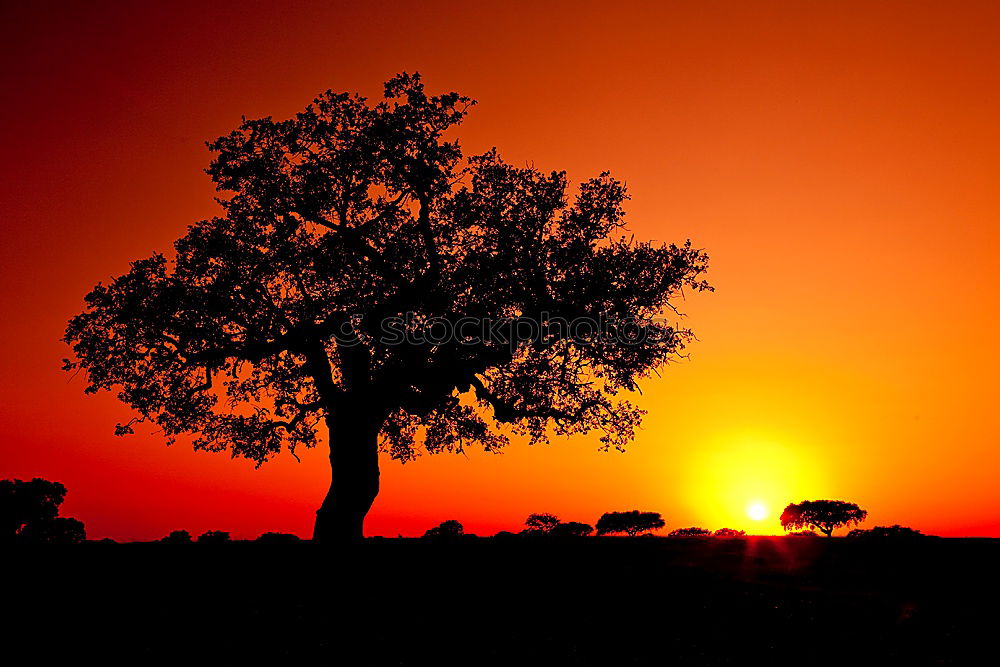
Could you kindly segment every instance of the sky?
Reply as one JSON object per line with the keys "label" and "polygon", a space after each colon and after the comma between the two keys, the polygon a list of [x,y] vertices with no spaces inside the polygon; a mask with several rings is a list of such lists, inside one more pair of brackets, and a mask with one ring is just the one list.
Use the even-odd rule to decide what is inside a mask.
{"label": "sky", "polygon": [[[691,295],[680,305],[699,340],[680,361],[643,386],[644,426],[627,452],[598,452],[596,438],[555,439],[548,447],[513,443],[503,454],[431,455],[405,465],[382,459],[382,491],[365,525],[368,535],[417,535],[444,519],[459,519],[470,533],[516,530],[531,511],[592,523],[606,510],[661,511],[670,529],[694,525],[778,534],[777,516],[786,503],[825,497],[850,500],[869,510],[868,526],[902,523],[935,535],[1000,535],[1000,427],[994,383],[1000,369],[995,347],[1000,310],[1000,49],[1000,4],[987,2],[672,2],[58,3],[7,3],[1,11],[0,196],[3,220],[0,259],[0,478],[45,476],[69,487],[63,514],[82,519],[91,538],[155,539],[172,530],[227,530],[241,539],[276,530],[307,536],[330,477],[325,447],[277,459],[255,470],[251,462],[165,444],[151,431],[116,439],[113,425],[132,416],[112,395],[83,396],[83,382],[60,371],[63,329],[92,285],[128,270],[128,261],[166,250],[193,222],[216,214],[205,142],[233,129],[243,116],[288,118],[326,88],[379,97],[382,82],[400,71],[420,71],[430,91],[458,91],[479,101],[457,134],[469,155],[495,147],[511,163],[566,170],[575,183],[608,169],[629,184],[628,224],[638,239],[692,242],[710,253],[713,293]],[[754,503],[768,508],[762,521],[747,516]]]}

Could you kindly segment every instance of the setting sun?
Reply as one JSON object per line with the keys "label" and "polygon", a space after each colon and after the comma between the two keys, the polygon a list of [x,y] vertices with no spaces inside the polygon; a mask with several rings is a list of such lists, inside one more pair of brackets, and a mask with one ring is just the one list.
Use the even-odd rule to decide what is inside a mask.
{"label": "setting sun", "polygon": [[764,519],[768,516],[768,511],[766,506],[763,503],[755,502],[748,505],[746,512],[749,518],[755,521],[760,521]]}

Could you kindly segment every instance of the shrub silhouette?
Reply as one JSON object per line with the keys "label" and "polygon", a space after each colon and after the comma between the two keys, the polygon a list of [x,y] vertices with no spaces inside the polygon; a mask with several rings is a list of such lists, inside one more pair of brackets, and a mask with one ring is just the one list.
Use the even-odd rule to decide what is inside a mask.
{"label": "shrub silhouette", "polygon": [[689,527],[677,529],[669,533],[667,537],[672,538],[703,537],[712,536],[712,531],[698,527]]}
{"label": "shrub silhouette", "polygon": [[552,532],[560,523],[559,518],[552,514],[548,513],[536,513],[528,516],[525,522],[525,530],[530,533],[541,534],[547,534]]}
{"label": "shrub silhouette", "polygon": [[227,531],[210,530],[200,535],[197,539],[197,543],[202,543],[213,544],[229,542],[231,541],[230,535]]}
{"label": "shrub silhouette", "polygon": [[255,542],[271,544],[283,544],[301,542],[300,538],[296,535],[287,533],[277,532],[265,532],[256,538]]}
{"label": "shrub silhouette", "polygon": [[791,537],[818,537],[818,534],[811,530],[802,530],[798,531],[792,531],[788,532],[786,536]]}
{"label": "shrub silhouette", "polygon": [[[116,434],[131,434],[138,422],[152,423],[170,442],[191,433],[195,449],[233,453],[262,464],[285,450],[317,446],[328,434],[332,481],[315,519],[315,541],[361,540],[364,520],[379,491],[379,451],[404,462],[422,453],[459,452],[472,441],[490,452],[508,445],[511,431],[541,443],[551,436],[599,432],[601,448],[626,448],[644,414],[624,396],[675,357],[692,339],[691,331],[654,319],[687,289],[706,290],[707,255],[687,242],[678,245],[633,241],[625,231],[626,186],[606,173],[582,182],[573,197],[565,173],[510,165],[494,150],[470,158],[445,134],[463,120],[474,101],[455,92],[429,96],[419,75],[402,73],[384,84],[384,98],[375,105],[358,96],[327,91],[290,120],[251,119],[208,145],[215,155],[208,172],[220,194],[223,215],[191,224],[170,257],[160,253],[132,262],[129,272],[95,287],[85,298],[85,310],[68,322],[64,340],[73,348],[64,370],[84,370],[87,392],[112,391],[135,411],[135,418],[116,427]],[[606,322],[601,332],[628,342],[595,346],[566,323],[586,319],[589,331],[612,314],[615,322],[642,322],[639,337]],[[412,323],[437,322],[457,314],[481,324],[487,335],[456,333],[443,341]],[[524,335],[525,324],[541,335]]]}
{"label": "shrub silhouette", "polygon": [[868,511],[862,509],[855,504],[843,501],[831,500],[818,500],[789,504],[784,510],[780,518],[782,526],[785,530],[813,527],[830,538],[836,528],[859,523],[865,520]]}
{"label": "shrub silhouette", "polygon": [[897,524],[890,526],[877,526],[870,529],[852,529],[846,536],[853,539],[876,540],[905,541],[920,540],[929,537],[920,531],[912,528],[903,526]]}
{"label": "shrub silhouette", "polygon": [[655,512],[641,512],[637,510],[622,512],[610,512],[602,515],[596,525],[597,535],[625,534],[631,537],[664,527],[665,523],[660,514]]}
{"label": "shrub silhouette", "polygon": [[713,533],[713,537],[728,538],[732,538],[745,537],[746,535],[745,531],[727,528],[722,528],[717,530]]}
{"label": "shrub silhouette", "polygon": [[571,522],[561,522],[551,529],[548,534],[555,538],[572,538],[585,537],[591,535],[594,531],[594,527],[586,523],[570,521]]}
{"label": "shrub silhouette", "polygon": [[162,543],[192,543],[192,537],[188,531],[184,530],[176,530],[171,532],[159,541]]}
{"label": "shrub silhouette", "polygon": [[423,537],[426,539],[456,539],[465,536],[463,525],[458,521],[453,519],[444,521],[441,524],[426,531]]}
{"label": "shrub silhouette", "polygon": [[58,517],[59,509],[66,495],[66,489],[62,484],[37,477],[29,481],[14,479],[0,480],[0,542],[31,542],[74,543],[86,540],[84,524],[76,519]]}

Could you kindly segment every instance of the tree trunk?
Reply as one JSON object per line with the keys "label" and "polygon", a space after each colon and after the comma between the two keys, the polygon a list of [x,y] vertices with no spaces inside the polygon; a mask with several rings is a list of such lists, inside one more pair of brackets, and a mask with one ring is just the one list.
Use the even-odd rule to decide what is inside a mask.
{"label": "tree trunk", "polygon": [[313,541],[326,543],[345,543],[362,541],[363,535],[363,522],[379,491],[379,476],[377,438],[383,421],[359,405],[357,410],[343,409],[328,411],[327,422],[330,444],[331,484],[329,490],[317,513]]}

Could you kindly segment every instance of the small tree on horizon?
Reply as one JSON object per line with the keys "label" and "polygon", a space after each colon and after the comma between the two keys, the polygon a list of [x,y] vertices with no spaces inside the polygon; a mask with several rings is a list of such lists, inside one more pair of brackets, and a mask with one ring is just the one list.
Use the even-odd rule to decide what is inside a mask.
{"label": "small tree on horizon", "polygon": [[636,510],[621,512],[610,512],[602,515],[596,525],[597,536],[620,534],[626,534],[629,538],[665,527],[665,523],[660,513],[654,512],[641,512]]}
{"label": "small tree on horizon", "polygon": [[[221,215],[193,223],[171,252],[134,260],[126,273],[96,286],[85,298],[85,309],[68,323],[64,339],[73,349],[64,370],[84,372],[86,394],[109,390],[134,410],[134,418],[116,426],[117,435],[132,434],[136,423],[150,422],[169,444],[189,435],[194,448],[245,457],[260,465],[281,453],[328,443],[332,482],[315,516],[315,541],[353,541],[363,538],[363,522],[380,490],[379,453],[406,463],[422,453],[461,452],[472,443],[497,452],[516,434],[535,444],[557,436],[598,433],[601,448],[625,449],[644,414],[626,396],[683,351],[693,334],[663,316],[679,316],[673,303],[686,290],[706,290],[707,255],[689,242],[670,244],[635,240],[625,229],[626,186],[606,173],[584,181],[572,192],[565,172],[512,166],[492,150],[470,158],[448,134],[463,120],[474,101],[455,92],[427,95],[420,75],[403,73],[386,82],[381,101],[329,90],[289,120],[245,119],[234,131],[208,144],[215,155],[207,172],[220,193]],[[468,321],[499,325],[484,335],[456,327]],[[454,325],[453,335],[437,340],[430,323]],[[628,344],[593,344],[594,336],[608,332]],[[520,325],[531,325],[536,335],[518,336]],[[586,321],[586,333],[564,324]]]}
{"label": "small tree on horizon", "polygon": [[594,531],[594,527],[588,524],[581,522],[570,521],[568,522],[562,522],[555,526],[549,533],[550,536],[556,538],[576,538],[590,536]]}
{"label": "small tree on horizon", "polygon": [[535,513],[528,516],[524,522],[526,531],[530,533],[541,534],[547,534],[552,532],[560,523],[560,519],[556,516],[550,513]]}
{"label": "small tree on horizon", "polygon": [[712,536],[712,531],[698,527],[688,527],[674,530],[666,536],[670,538],[705,537]]}
{"label": "small tree on horizon", "polygon": [[742,530],[738,530],[729,528],[721,528],[712,533],[713,537],[726,538],[737,538],[746,536],[746,532]]}
{"label": "small tree on horizon", "polygon": [[815,528],[828,537],[832,537],[832,533],[836,528],[859,524],[867,518],[867,511],[855,504],[844,501],[832,500],[817,500],[789,504],[784,510],[780,518],[781,525],[785,531],[794,529]]}
{"label": "small tree on horizon", "polygon": [[197,539],[197,543],[210,544],[227,543],[231,541],[230,533],[226,531],[210,530],[202,534]]}
{"label": "small tree on horizon", "polygon": [[166,543],[185,544],[193,542],[191,534],[186,530],[175,530],[159,540],[162,543]]}
{"label": "small tree on horizon", "polygon": [[452,519],[444,521],[438,525],[426,531],[423,536],[426,539],[453,539],[463,537],[465,534],[463,525],[457,520]]}

